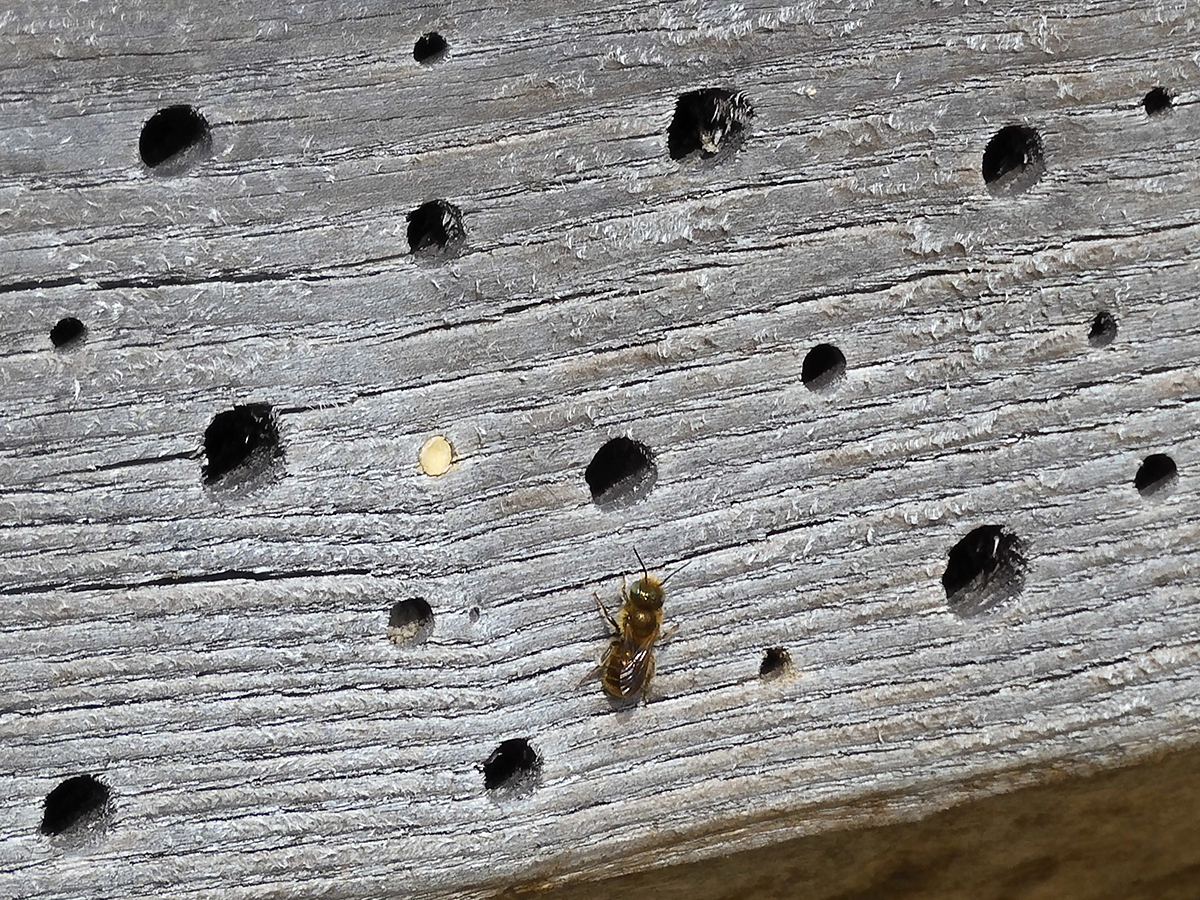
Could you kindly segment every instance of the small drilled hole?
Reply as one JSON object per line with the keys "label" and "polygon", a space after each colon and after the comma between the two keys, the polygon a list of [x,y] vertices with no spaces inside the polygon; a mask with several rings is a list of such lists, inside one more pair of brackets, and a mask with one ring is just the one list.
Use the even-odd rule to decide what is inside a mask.
{"label": "small drilled hole", "polygon": [[672,160],[682,160],[696,153],[702,159],[724,158],[737,151],[743,145],[753,110],[745,95],[720,88],[708,88],[684,93],[678,97],[674,114],[668,129],[668,151]]}
{"label": "small drilled hole", "polygon": [[1170,94],[1162,87],[1156,86],[1147,93],[1143,99],[1142,103],[1145,110],[1148,115],[1155,116],[1170,110],[1173,105],[1173,100]]}
{"label": "small drilled hole", "polygon": [[971,617],[991,610],[1019,593],[1023,586],[1026,565],[1023,545],[1019,538],[999,525],[985,525],[972,530],[951,549],[947,567],[942,579],[950,609],[960,616]]}
{"label": "small drilled hole", "polygon": [[175,105],[156,112],[143,126],[139,142],[140,155],[144,164],[154,172],[165,175],[180,174],[211,153],[212,147],[210,127],[206,119],[193,107],[186,105]]}
{"label": "small drilled hole", "polygon": [[649,448],[643,444],[625,437],[619,437],[608,441],[599,449],[585,470],[585,479],[590,489],[593,501],[603,509],[614,509],[628,506],[642,499],[652,488],[657,478],[657,468]]}
{"label": "small drilled hole", "polygon": [[418,643],[427,639],[432,632],[434,618],[432,608],[423,597],[412,597],[395,603],[390,609],[387,632],[389,639],[396,644]]}
{"label": "small drilled hole", "polygon": [[1107,347],[1114,342],[1118,332],[1118,323],[1110,313],[1101,310],[1093,319],[1088,336],[1088,341],[1091,346],[1097,348]]}
{"label": "small drilled hole", "polygon": [[481,614],[480,608],[476,606],[471,606],[468,611],[468,621],[473,624],[479,621]]}
{"label": "small drilled hole", "polygon": [[997,196],[1019,194],[1029,189],[1040,179],[1045,170],[1044,156],[1041,138],[1033,128],[1023,125],[1012,125],[1001,129],[986,146],[982,162],[982,175],[991,193]]}
{"label": "small drilled hole", "polygon": [[837,347],[830,344],[819,344],[812,348],[806,355],[802,365],[801,378],[804,385],[812,391],[821,391],[831,388],[843,378],[846,370],[846,360],[844,355]]}
{"label": "small drilled hole", "polygon": [[1170,492],[1177,479],[1177,466],[1173,459],[1165,454],[1151,454],[1144,459],[1136,474],[1134,484],[1139,493],[1144,497],[1164,496]]}
{"label": "small drilled hole", "polygon": [[110,789],[92,775],[79,775],[64,780],[46,796],[40,831],[45,836],[75,836],[87,833],[93,833],[107,826],[111,818]]}
{"label": "small drilled hole", "polygon": [[449,46],[446,40],[436,32],[428,32],[420,37],[415,43],[413,53],[414,59],[419,63],[426,64],[436,62],[442,59],[446,56]]}
{"label": "small drilled hole", "polygon": [[274,473],[283,454],[277,423],[272,407],[268,404],[257,403],[236,406],[215,416],[205,432],[203,481],[210,485],[221,483],[231,485],[257,481]]}
{"label": "small drilled hole", "polygon": [[483,766],[485,788],[489,790],[506,789],[517,789],[531,786],[536,780],[541,768],[541,759],[527,740],[522,738],[504,740],[490,755]]}
{"label": "small drilled hole", "polygon": [[86,332],[86,327],[80,319],[73,317],[64,317],[57,322],[51,330],[49,336],[54,348],[63,348],[81,341]]}
{"label": "small drilled hole", "polygon": [[773,679],[781,677],[791,670],[790,653],[783,647],[768,648],[764,653],[760,668],[760,676],[765,679]]}
{"label": "small drilled hole", "polygon": [[458,254],[465,241],[465,232],[460,208],[444,200],[432,200],[423,204],[408,215],[407,239],[412,253],[433,256],[446,256]]}

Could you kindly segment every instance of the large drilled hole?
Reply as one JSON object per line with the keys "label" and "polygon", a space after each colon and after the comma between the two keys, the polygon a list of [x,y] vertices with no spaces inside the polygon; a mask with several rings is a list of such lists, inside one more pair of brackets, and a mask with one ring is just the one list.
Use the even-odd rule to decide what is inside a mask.
{"label": "large drilled hole", "polygon": [[444,200],[432,200],[423,204],[408,215],[407,239],[412,253],[430,256],[444,256],[455,255],[460,252],[465,241],[465,232],[460,208]]}
{"label": "large drilled hole", "polygon": [[1135,487],[1143,497],[1165,496],[1174,486],[1177,479],[1177,466],[1173,459],[1165,454],[1158,453],[1149,455],[1144,459],[1137,472],[1134,481]]}
{"label": "large drilled hole", "polygon": [[107,825],[111,817],[110,791],[108,787],[92,775],[79,775],[64,780],[46,796],[40,832],[48,836],[75,836],[100,830]]}
{"label": "large drilled hole", "polygon": [[211,153],[212,145],[210,128],[206,119],[193,107],[186,105],[176,105],[159,110],[143,126],[139,142],[140,156],[145,165],[157,174],[170,175],[180,174]]}
{"label": "large drilled hole", "polygon": [[999,525],[986,525],[974,529],[956,544],[950,551],[948,562],[942,581],[950,608],[960,616],[969,617],[985,613],[1018,594],[1023,587],[1026,564],[1023,545],[1019,538]]}
{"label": "large drilled hole", "polygon": [[64,317],[57,322],[50,331],[50,339],[54,348],[63,348],[80,342],[86,334],[86,328],[82,321],[74,317]]}
{"label": "large drilled hole", "polygon": [[1147,93],[1143,99],[1143,106],[1148,115],[1155,116],[1170,110],[1173,104],[1173,100],[1168,91],[1161,87],[1156,86]]}
{"label": "large drilled hole", "polygon": [[1089,343],[1092,347],[1101,348],[1108,346],[1114,342],[1118,332],[1118,324],[1115,318],[1108,312],[1102,311],[1096,314],[1092,321],[1088,336]]}
{"label": "large drilled hole", "polygon": [[589,487],[593,501],[603,509],[614,509],[628,506],[643,498],[652,488],[657,478],[657,467],[649,448],[641,443],[625,437],[617,437],[605,443],[597,452],[585,470],[585,479]]}
{"label": "large drilled hole", "polygon": [[1026,125],[1012,125],[1003,128],[994,136],[985,149],[982,162],[982,173],[985,183],[992,194],[998,196],[1019,194],[1029,189],[1039,180],[1045,170],[1042,142],[1036,130]]}
{"label": "large drilled hole", "polygon": [[685,93],[679,96],[668,131],[668,151],[672,160],[682,160],[694,154],[705,160],[728,156],[740,148],[744,141],[753,110],[745,95],[720,88],[709,88]]}
{"label": "large drilled hole", "polygon": [[791,671],[791,661],[789,652],[784,647],[772,647],[765,650],[760,667],[760,676],[765,679],[773,679],[781,677]]}
{"label": "large drilled hole", "polygon": [[822,391],[831,388],[843,378],[846,370],[846,357],[835,345],[824,343],[815,346],[807,353],[802,364],[801,379],[804,385],[812,391]]}
{"label": "large drilled hole", "polygon": [[444,58],[448,50],[448,43],[438,32],[429,32],[422,35],[415,43],[413,53],[414,59],[419,63],[425,64],[436,62]]}
{"label": "large drilled hole", "polygon": [[236,406],[215,416],[204,433],[204,459],[203,480],[208,484],[239,485],[269,477],[276,473],[283,454],[276,418],[271,406],[262,402]]}
{"label": "large drilled hole", "polygon": [[431,606],[424,598],[419,596],[397,601],[390,609],[387,632],[390,640],[397,644],[417,643],[426,640],[432,632],[434,618]]}
{"label": "large drilled hole", "polygon": [[504,740],[489,756],[483,766],[485,788],[489,790],[506,789],[517,789],[531,786],[536,780],[541,768],[541,759],[535,750],[525,738]]}

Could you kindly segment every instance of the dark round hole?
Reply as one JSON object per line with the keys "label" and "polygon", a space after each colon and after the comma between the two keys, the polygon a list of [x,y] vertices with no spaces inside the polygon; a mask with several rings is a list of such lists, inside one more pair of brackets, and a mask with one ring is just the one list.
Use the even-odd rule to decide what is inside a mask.
{"label": "dark round hole", "polygon": [[62,348],[79,341],[85,336],[86,328],[82,321],[74,317],[64,317],[57,322],[50,331],[50,340],[55,348]]}
{"label": "dark round hole", "polygon": [[668,130],[668,151],[672,160],[682,160],[694,154],[705,160],[728,156],[739,149],[744,141],[753,110],[745,95],[720,88],[708,88],[684,93],[678,97],[673,117]]}
{"label": "dark round hole", "polygon": [[206,462],[203,471],[203,480],[210,485],[220,482],[227,484],[241,484],[258,478],[272,471],[283,455],[277,423],[272,407],[264,402],[236,406],[215,416],[205,432],[203,449]]}
{"label": "dark round hole", "polygon": [[1136,474],[1134,484],[1139,493],[1144,497],[1163,496],[1170,492],[1177,479],[1177,466],[1173,459],[1165,454],[1151,454],[1144,459]]}
{"label": "dark round hole", "polygon": [[628,506],[645,497],[653,486],[657,478],[657,468],[649,448],[643,444],[625,437],[617,437],[605,443],[597,452],[585,470],[585,479],[590,489],[593,501],[603,509],[614,509]]}
{"label": "dark round hole", "polygon": [[992,194],[997,196],[1018,194],[1027,190],[1037,182],[1045,171],[1045,165],[1041,138],[1033,128],[1023,125],[1012,125],[1003,128],[994,136],[985,149],[982,162],[982,173],[984,180]]}
{"label": "dark round hole", "polygon": [[760,668],[760,676],[769,679],[780,677],[788,672],[791,667],[790,653],[783,647],[768,648],[764,653]]}
{"label": "dark round hole", "polygon": [[513,788],[531,785],[536,779],[541,767],[540,757],[526,739],[518,738],[503,741],[490,755],[483,766],[485,788],[492,791],[501,788]]}
{"label": "dark round hole", "polygon": [[407,239],[412,253],[427,255],[453,255],[460,251],[465,240],[465,234],[461,210],[445,200],[432,200],[423,204],[408,215]]}
{"label": "dark round hole", "polygon": [[427,639],[433,629],[433,612],[428,602],[423,597],[414,597],[398,601],[391,607],[388,622],[388,637],[395,644],[415,643]]}
{"label": "dark round hole", "polygon": [[1143,99],[1142,103],[1147,114],[1152,116],[1161,114],[1171,109],[1173,102],[1171,95],[1162,87],[1156,86],[1149,91]]}
{"label": "dark round hole", "polygon": [[815,346],[806,354],[802,366],[801,378],[804,385],[812,391],[820,391],[830,388],[843,378],[846,368],[846,360],[844,354],[834,345],[823,343]]}
{"label": "dark round hole", "polygon": [[468,611],[468,619],[471,624],[477,623],[481,615],[481,609],[477,606],[471,606]]}
{"label": "dark round hole", "polygon": [[139,147],[141,158],[145,165],[157,173],[168,175],[180,174],[211,153],[211,136],[209,123],[195,108],[187,105],[176,105],[159,110],[144,125],[140,136]]}
{"label": "dark round hole", "polygon": [[1118,334],[1118,323],[1112,315],[1105,311],[1101,311],[1093,318],[1088,337],[1088,341],[1091,346],[1097,348],[1102,348],[1111,345]]}
{"label": "dark round hole", "polygon": [[111,814],[109,788],[92,775],[79,775],[64,780],[46,796],[40,832],[48,836],[70,835],[93,830],[106,823]]}
{"label": "dark round hole", "polygon": [[413,53],[414,59],[419,63],[430,63],[438,61],[445,57],[449,46],[446,40],[436,32],[429,32],[422,35],[415,43]]}
{"label": "dark round hole", "polygon": [[970,617],[989,611],[1019,593],[1023,586],[1026,565],[1023,545],[1019,538],[999,525],[986,525],[973,529],[951,549],[947,566],[942,581],[951,610],[961,616]]}

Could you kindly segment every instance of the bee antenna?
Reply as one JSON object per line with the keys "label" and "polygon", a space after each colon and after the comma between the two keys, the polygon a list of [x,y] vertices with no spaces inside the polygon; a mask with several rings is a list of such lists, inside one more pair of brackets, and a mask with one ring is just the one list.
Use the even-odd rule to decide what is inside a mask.
{"label": "bee antenna", "polygon": [[634,554],[642,568],[644,576],[648,574],[648,571],[643,561],[635,546],[633,549]]}
{"label": "bee antenna", "polygon": [[693,562],[695,558],[694,557],[687,560],[674,570],[666,577],[662,581],[663,586],[673,577]]}

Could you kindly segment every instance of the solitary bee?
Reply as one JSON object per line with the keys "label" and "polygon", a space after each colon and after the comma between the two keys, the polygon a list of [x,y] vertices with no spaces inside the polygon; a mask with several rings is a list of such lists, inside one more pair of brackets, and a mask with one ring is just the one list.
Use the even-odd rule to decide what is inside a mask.
{"label": "solitary bee", "polygon": [[591,674],[599,676],[604,691],[614,700],[625,701],[635,700],[647,689],[655,669],[653,646],[660,633],[663,620],[664,584],[666,580],[650,575],[639,555],[637,556],[644,572],[631,588],[622,585],[622,605],[615,618],[596,594],[595,596],[603,617],[615,633],[598,669]]}

